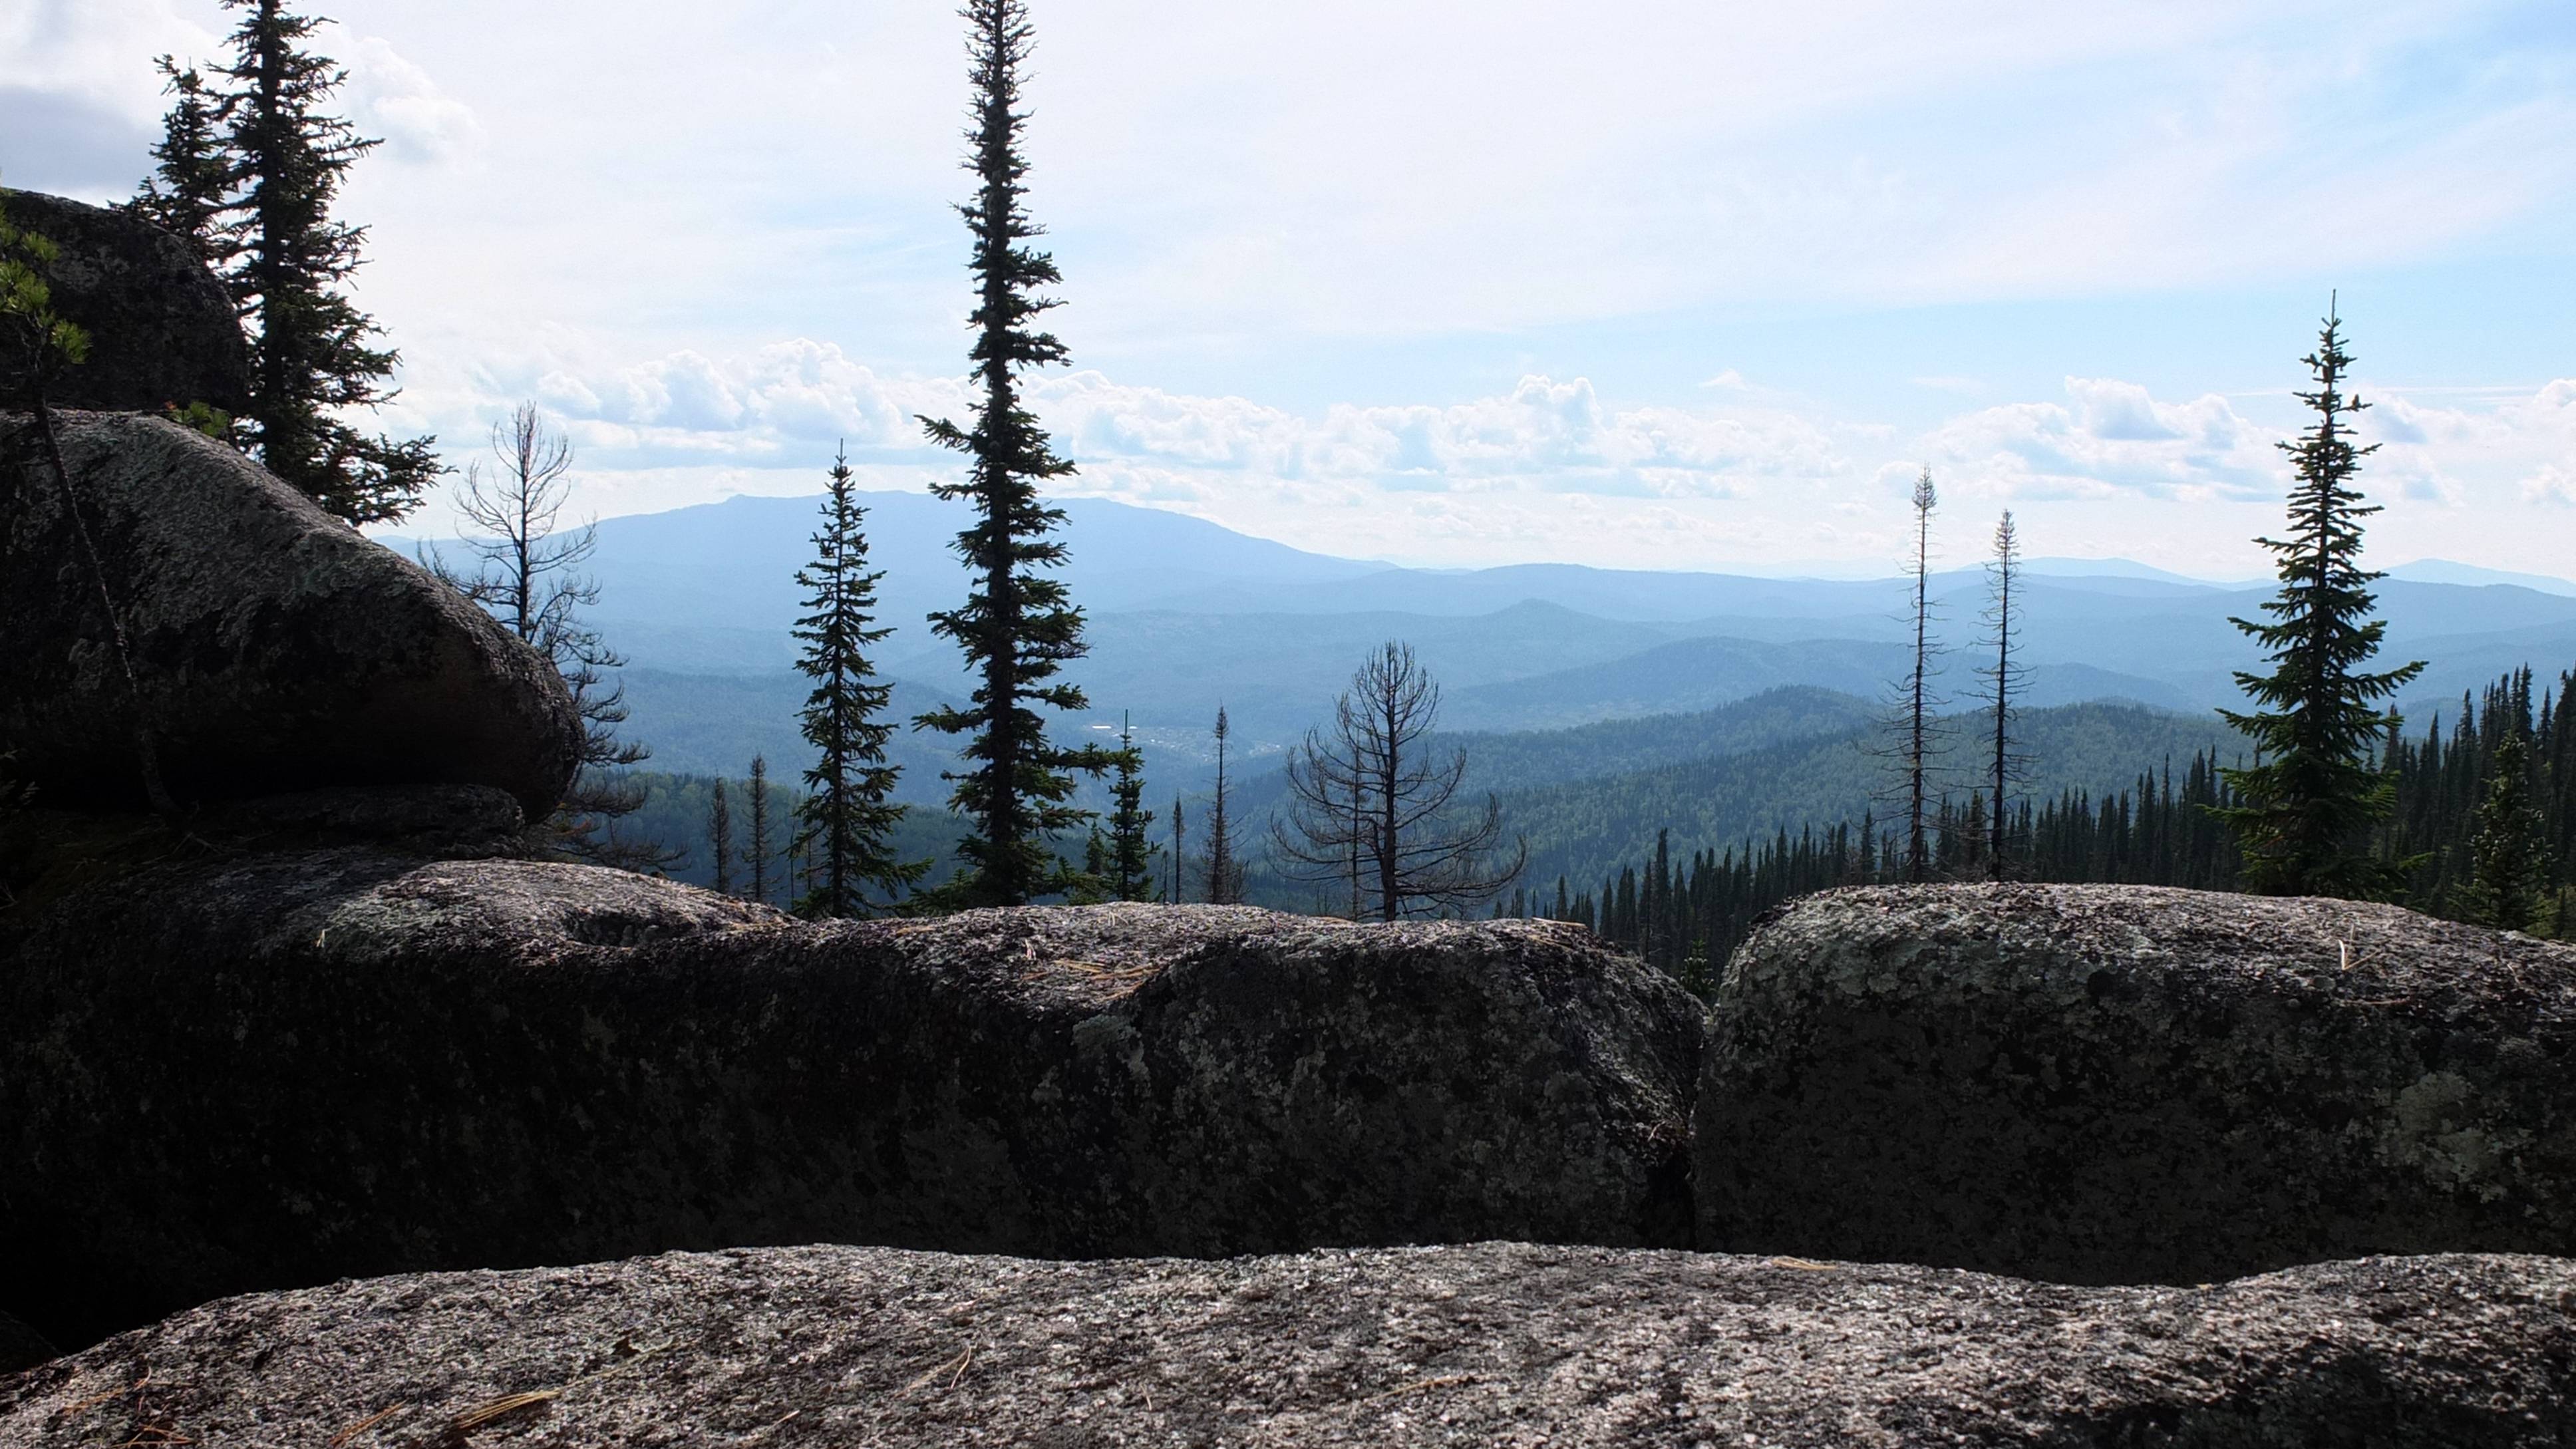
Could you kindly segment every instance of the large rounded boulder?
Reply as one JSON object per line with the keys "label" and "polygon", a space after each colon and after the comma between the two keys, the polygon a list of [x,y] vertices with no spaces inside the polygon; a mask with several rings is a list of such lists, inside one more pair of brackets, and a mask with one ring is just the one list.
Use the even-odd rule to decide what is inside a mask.
{"label": "large rounded boulder", "polygon": [[397,1271],[584,1261],[666,1249],[837,1241],[1048,1256],[1194,1255],[1495,1238],[1681,1246],[1689,1237],[1686,1130],[1701,1016],[1687,992],[1573,929],[1531,924],[1358,926],[1235,908],[1130,905],[972,912],[934,920],[809,925],[698,889],[597,868],[500,860],[435,862],[350,848],[202,861],[85,887],[44,908],[0,973],[0,1243],[0,1305],[67,1346],[227,1293]]}
{"label": "large rounded boulder", "polygon": [[29,414],[0,414],[0,749],[15,753],[7,771],[51,805],[110,806],[144,799],[140,736],[147,734],[170,793],[182,803],[350,785],[490,785],[511,793],[531,820],[551,811],[576,769],[581,727],[565,684],[547,660],[418,566],[345,526],[234,450],[169,422],[129,414],[56,411],[51,417],[64,468]]}
{"label": "large rounded boulder", "polygon": [[2074,1281],[2202,1282],[2302,1262],[2375,1253],[2478,1251],[2576,1253],[2576,948],[2446,923],[2390,906],[2112,886],[1959,886],[1831,891],[1787,906],[1740,948],[1720,983],[1696,1114],[1696,1195],[1701,1245],[1955,1266]]}
{"label": "large rounded boulder", "polygon": [[45,273],[54,309],[89,333],[87,361],[65,370],[49,387],[49,399],[57,406],[147,412],[204,402],[226,412],[239,412],[248,400],[250,374],[247,348],[230,297],[182,239],[132,215],[45,194],[0,188],[0,218],[55,243],[60,255]]}

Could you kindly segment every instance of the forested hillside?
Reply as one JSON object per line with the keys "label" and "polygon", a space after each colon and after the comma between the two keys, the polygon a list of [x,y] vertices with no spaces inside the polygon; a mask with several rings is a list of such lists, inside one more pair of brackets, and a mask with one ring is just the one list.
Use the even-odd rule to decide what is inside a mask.
{"label": "forested hillside", "polygon": [[[1507,816],[1532,844],[1525,880],[1548,891],[1562,874],[1576,891],[1651,855],[1662,832],[1675,854],[1743,847],[1747,842],[1888,816],[1888,769],[1881,732],[1866,726],[1714,758],[1665,765],[1611,778],[1514,790],[1502,795]],[[2128,787],[2144,769],[2182,768],[2193,755],[2214,750],[2232,760],[2242,743],[2215,718],[2125,705],[2097,703],[2028,711],[2019,724],[2017,751],[2024,759],[2020,799],[2045,801],[2069,790],[2101,795]],[[1961,802],[1979,789],[1970,716],[1946,719],[1943,791]]]}
{"label": "forested hillside", "polygon": [[[1880,706],[1850,695],[1802,688],[1771,691],[1720,709],[1541,731],[1436,736],[1433,752],[1468,751],[1467,796],[1499,795],[1509,829],[1527,839],[1531,855],[1521,878],[1531,908],[1552,899],[1558,877],[1577,895],[1651,856],[1661,834],[1674,856],[1759,846],[1786,834],[1885,817],[1887,774]],[[2016,723],[2017,803],[2049,801],[2065,792],[2107,797],[2132,786],[2143,769],[2185,771],[2196,753],[2234,760],[2242,743],[2213,717],[2115,703],[2028,710]],[[1297,909],[1316,909],[1317,889],[1283,880],[1257,852],[1281,797],[1281,779],[1274,768],[1246,778],[1235,796],[1239,838],[1254,855],[1249,891],[1256,902]],[[1977,790],[1973,716],[1943,720],[1943,785],[1961,810]],[[1195,794],[1184,807],[1202,820],[1207,800]]]}

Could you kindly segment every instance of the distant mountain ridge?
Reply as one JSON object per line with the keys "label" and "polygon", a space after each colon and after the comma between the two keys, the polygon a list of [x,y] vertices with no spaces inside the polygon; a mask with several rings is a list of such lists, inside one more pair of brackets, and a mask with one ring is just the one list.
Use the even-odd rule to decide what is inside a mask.
{"label": "distant mountain ridge", "polygon": [[[1129,713],[1155,749],[1185,764],[1223,702],[1249,751],[1282,747],[1322,718],[1365,652],[1390,637],[1411,643],[1446,689],[1448,728],[1516,730],[1703,710],[1788,685],[1876,697],[1902,671],[1906,580],[1795,579],[1538,564],[1467,570],[1410,569],[1304,551],[1170,511],[1077,497],[1064,500],[1072,597],[1088,612],[1091,653],[1066,671],[1090,695],[1093,730]],[[751,497],[601,522],[594,566],[603,596],[592,618],[634,668],[632,733],[680,768],[715,768],[753,748],[792,755],[797,744],[777,708],[793,698],[795,571],[808,557],[818,499]],[[2118,699],[2195,712],[2234,700],[2234,672],[2259,661],[2230,618],[2254,616],[2271,586],[2210,584],[2124,560],[2040,559],[2031,564],[2020,599],[2031,706]],[[2421,716],[2524,661],[2552,672],[2576,660],[2576,585],[2423,560],[2380,584],[2390,659],[2429,658],[2433,666],[2403,704]],[[923,617],[963,598],[967,578],[950,546],[968,511],[920,492],[862,493],[887,639],[877,663],[912,698],[960,698],[970,687],[954,648],[930,634]],[[1984,571],[1970,566],[1934,575],[1942,692],[1957,705],[1975,697]],[[947,741],[918,736],[902,747],[907,766],[945,762]],[[737,687],[679,683],[687,678],[746,680]]]}

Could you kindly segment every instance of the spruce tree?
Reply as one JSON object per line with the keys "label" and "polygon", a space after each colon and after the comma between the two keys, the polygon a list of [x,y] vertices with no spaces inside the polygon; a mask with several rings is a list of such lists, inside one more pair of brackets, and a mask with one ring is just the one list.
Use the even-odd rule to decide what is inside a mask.
{"label": "spruce tree", "polygon": [[1234,851],[1229,815],[1227,759],[1230,730],[1227,712],[1221,704],[1213,728],[1216,753],[1216,772],[1208,821],[1209,841],[1206,869],[1206,900],[1212,904],[1241,904],[1244,870]]}
{"label": "spruce tree", "polygon": [[2470,844],[2472,878],[2462,900],[2462,915],[2472,922],[2504,930],[2532,930],[2551,891],[2551,863],[2543,816],[2532,800],[2530,755],[2526,739],[2518,727],[2505,734],[2490,757],[2488,790],[2474,817],[2475,832]]}
{"label": "spruce tree", "polygon": [[164,120],[164,135],[150,150],[156,165],[124,209],[182,238],[208,269],[224,275],[240,252],[227,218],[239,174],[226,134],[235,102],[209,87],[198,68],[180,66],[166,54],[154,62],[166,78],[165,91],[176,97]]}
{"label": "spruce tree", "polygon": [[363,434],[339,416],[344,409],[377,407],[394,396],[388,384],[399,354],[370,344],[382,330],[350,301],[344,289],[360,263],[365,230],[333,219],[330,211],[349,168],[378,143],[322,109],[347,76],[336,64],[304,47],[320,20],[288,13],[280,0],[223,0],[248,13],[231,38],[234,60],[218,72],[237,87],[221,99],[230,123],[227,140],[237,192],[227,243],[241,258],[230,277],[237,305],[252,328],[252,388],[241,431],[265,468],[352,525],[398,520],[417,506],[420,493],[441,470],[428,437],[400,442]]}
{"label": "spruce tree", "polygon": [[772,815],[765,757],[757,753],[751,763],[746,791],[746,805],[749,813],[743,857],[750,874],[748,899],[764,904],[771,904],[771,864],[776,854],[771,831]]}
{"label": "spruce tree", "polygon": [[1012,906],[1068,886],[1072,875],[1050,844],[1092,817],[1071,803],[1075,771],[1098,775],[1111,767],[1110,753],[1093,746],[1069,748],[1050,741],[1038,707],[1071,712],[1088,707],[1078,686],[1052,680],[1064,662],[1084,655],[1083,616],[1052,571],[1066,560],[1066,545],[1048,536],[1064,522],[1064,512],[1041,502],[1039,485],[1074,473],[1074,464],[1058,455],[1019,392],[1022,372],[1068,359],[1065,345],[1033,323],[1058,301],[1037,291],[1061,278],[1050,256],[1027,244],[1043,232],[1025,211],[1018,80],[1033,38],[1023,0],[971,0],[961,13],[970,23],[975,122],[968,168],[979,178],[975,199],[959,208],[973,235],[971,267],[979,285],[971,355],[980,399],[971,431],[946,420],[923,420],[931,439],[971,458],[967,481],[933,485],[940,498],[971,501],[979,516],[955,543],[975,580],[962,607],[930,616],[934,630],[958,643],[978,681],[970,706],[925,713],[920,725],[969,737],[951,803],[974,827],[959,849],[966,868],[942,898],[960,906]]}
{"label": "spruce tree", "polygon": [[1182,797],[1176,794],[1170,814],[1171,830],[1171,861],[1168,899],[1173,905],[1184,902],[1186,887],[1186,826]]}
{"label": "spruce tree", "polygon": [[712,888],[720,894],[731,895],[734,887],[733,856],[734,851],[727,784],[720,776],[712,784],[707,829],[712,861]]}
{"label": "spruce tree", "polygon": [[1139,902],[1152,899],[1156,892],[1155,848],[1149,835],[1156,813],[1141,808],[1143,787],[1141,754],[1134,742],[1131,722],[1122,715],[1120,749],[1116,752],[1112,791],[1113,807],[1109,837],[1108,877],[1113,899]]}
{"label": "spruce tree", "polygon": [[2422,672],[2421,661],[2376,674],[2363,669],[2380,648],[2386,624],[2369,617],[2376,600],[2367,586],[2382,575],[2361,569],[2362,520],[2379,511],[2354,487],[2361,461],[2378,445],[2354,446],[2351,422],[2368,405],[2343,391],[2351,360],[2331,306],[2316,351],[2306,358],[2316,389],[2298,394],[2316,416],[2298,440],[2278,445],[2294,459],[2296,478],[2288,505],[2288,538],[2256,540],[2278,559],[2279,596],[2262,606],[2270,621],[2231,620],[2266,649],[2274,668],[2267,674],[2237,673],[2236,682],[2261,709],[2220,713],[2256,744],[2261,764],[2222,772],[2243,802],[2222,812],[2241,843],[2245,887],[2259,893],[2388,899],[2403,889],[2404,865],[2373,857],[2368,834],[2393,808],[2393,788],[2368,758],[2386,723],[2380,704]]}
{"label": "spruce tree", "polygon": [[[795,575],[810,611],[798,620],[792,633],[803,645],[796,667],[815,683],[801,714],[801,734],[817,750],[816,762],[803,773],[808,792],[798,808],[800,825],[794,844],[812,857],[815,887],[794,904],[800,916],[829,918],[860,917],[893,903],[926,873],[929,863],[898,860],[889,840],[906,811],[890,797],[900,769],[886,761],[886,745],[894,726],[877,718],[891,697],[891,686],[877,682],[869,651],[892,631],[873,626],[879,571],[868,570],[863,508],[856,502],[853,475],[842,452],[828,474],[822,530],[813,536],[815,560]],[[884,899],[871,904],[864,888],[874,888]]]}

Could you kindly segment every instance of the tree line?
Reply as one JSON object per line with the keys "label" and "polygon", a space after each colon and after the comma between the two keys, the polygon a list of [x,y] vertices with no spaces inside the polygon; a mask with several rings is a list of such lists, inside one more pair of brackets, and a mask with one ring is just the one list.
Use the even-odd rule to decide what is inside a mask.
{"label": "tree line", "polygon": [[[1552,896],[1518,889],[1496,912],[1580,923],[1704,992],[1714,986],[1710,963],[1723,963],[1763,913],[1799,895],[1836,887],[1904,883],[1912,873],[1910,832],[1865,813],[1861,821],[1778,830],[1768,839],[1676,857],[1665,833],[1643,866],[1625,866],[1593,887],[1558,878]],[[2132,786],[2101,797],[2072,787],[2041,803],[2021,799],[1994,813],[1981,790],[1960,800],[1938,796],[1926,814],[1925,859],[1936,880],[1990,880],[1999,835],[2014,879],[2235,889],[2240,866],[2234,840],[2217,813],[2237,803],[2216,750],[2194,753],[2180,770],[2143,771]]]}

